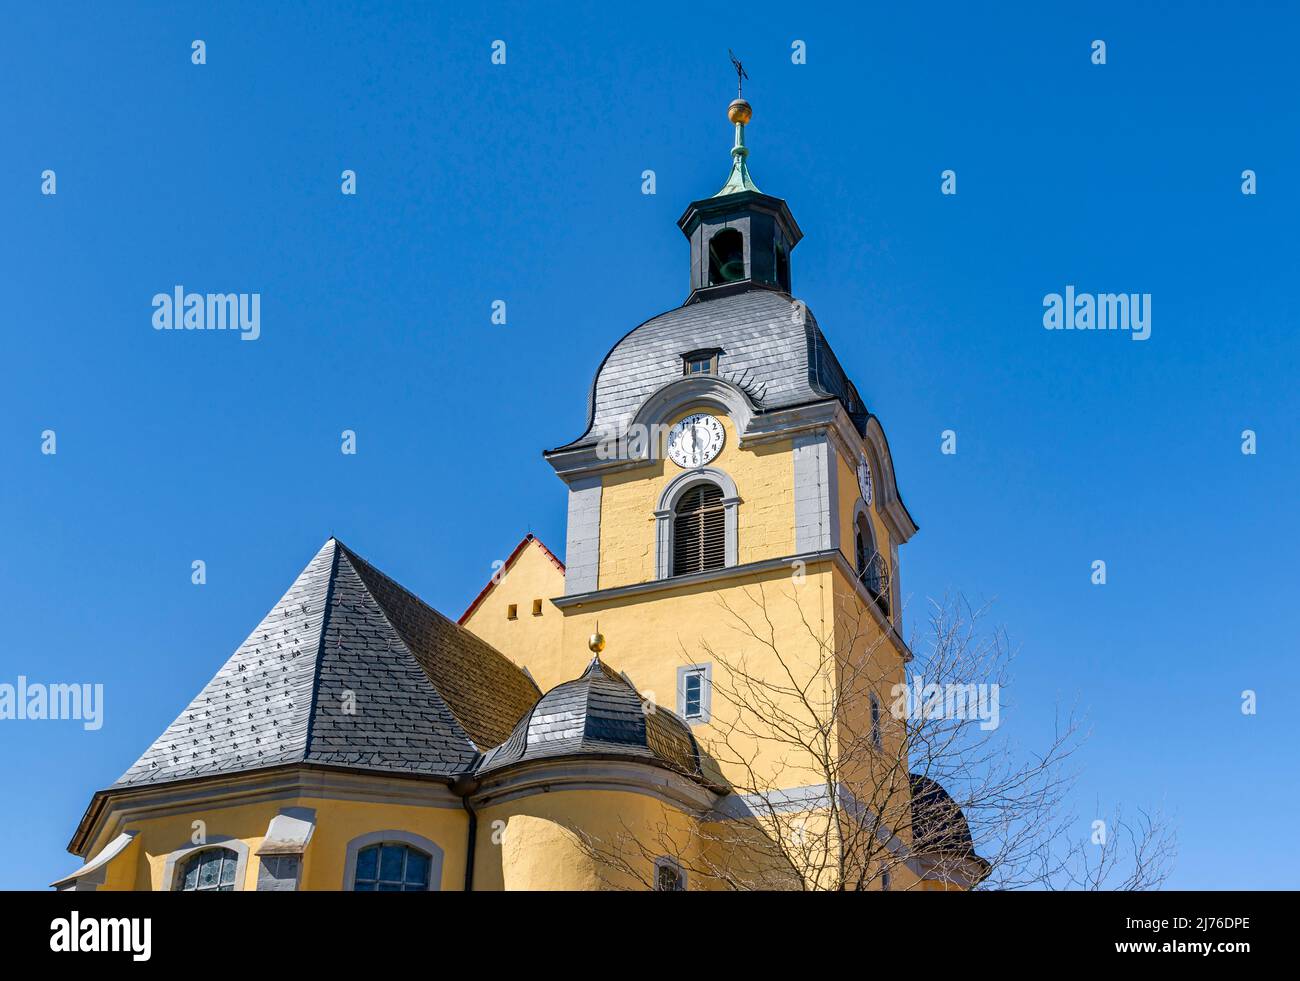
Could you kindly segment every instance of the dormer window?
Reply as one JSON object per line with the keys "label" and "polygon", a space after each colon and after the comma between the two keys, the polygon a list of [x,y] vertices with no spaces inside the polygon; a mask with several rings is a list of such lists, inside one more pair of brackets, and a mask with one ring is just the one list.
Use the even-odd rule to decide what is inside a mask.
{"label": "dormer window", "polygon": [[683,374],[687,376],[706,374],[717,374],[718,368],[718,355],[722,352],[715,348],[689,352],[683,355]]}

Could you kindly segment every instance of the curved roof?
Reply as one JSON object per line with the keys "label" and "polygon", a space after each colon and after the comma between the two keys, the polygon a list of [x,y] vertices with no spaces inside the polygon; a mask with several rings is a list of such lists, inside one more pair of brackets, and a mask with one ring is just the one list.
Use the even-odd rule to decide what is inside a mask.
{"label": "curved roof", "polygon": [[568,449],[620,436],[644,400],[662,387],[682,377],[682,354],[703,349],[720,348],[719,375],[744,391],[760,413],[837,397],[861,432],[869,415],[852,382],[848,379],[812,315],[788,295],[768,289],[754,288],[678,307],[641,324],[616,343],[598,369],[590,394],[588,424],[582,436],[557,449]]}
{"label": "curved roof", "polygon": [[652,705],[647,712],[645,701],[631,684],[595,657],[580,678],[556,686],[544,695],[503,744],[487,753],[476,772],[484,775],[524,761],[565,757],[624,757],[668,768],[703,781],[700,752],[688,726],[672,712]]}
{"label": "curved roof", "polygon": [[975,852],[972,837],[964,814],[941,785],[932,779],[912,772],[909,776],[911,788],[911,808],[913,848],[920,853],[950,855],[974,858]]}

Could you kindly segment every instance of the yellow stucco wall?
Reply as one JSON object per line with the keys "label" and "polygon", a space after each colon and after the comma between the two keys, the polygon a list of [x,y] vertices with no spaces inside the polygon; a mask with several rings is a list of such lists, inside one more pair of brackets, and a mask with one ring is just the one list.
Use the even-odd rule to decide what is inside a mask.
{"label": "yellow stucco wall", "polygon": [[[564,575],[539,542],[535,539],[528,542],[512,564],[503,571],[499,581],[472,612],[463,625],[519,665],[527,667],[543,690],[559,682],[542,680],[556,676],[563,628],[563,614],[550,600],[564,594]],[[542,614],[534,615],[532,611],[535,600],[541,600]],[[510,619],[508,614],[510,605],[516,606],[516,619]]]}
{"label": "yellow stucco wall", "polygon": [[[735,425],[731,418],[707,406],[680,411],[665,422],[670,426],[695,411],[707,411],[721,421],[725,434],[723,450],[708,466],[724,471],[735,481],[741,501],[738,511],[738,561],[742,564],[794,553],[794,479],[792,441],[780,440],[741,450]],[[600,532],[599,588],[606,589],[655,579],[655,512],[665,487],[684,471],[662,457],[644,467],[605,475],[602,484]]]}
{"label": "yellow stucco wall", "polygon": [[[217,799],[183,813],[129,820],[124,827],[140,832],[132,846],[110,863],[102,890],[169,890],[174,884],[163,880],[168,854],[195,846],[195,821],[203,821],[206,840],[213,845],[223,845],[222,839],[236,839],[248,846],[250,854],[238,889],[255,891],[260,860],[255,853],[262,843],[271,819],[287,806],[316,809],[316,828],[302,860],[300,888],[314,890],[342,890],[348,843],[361,835],[381,831],[406,831],[430,840],[443,850],[441,889],[460,890],[463,886],[468,817],[460,807],[438,807],[301,797],[222,807]],[[88,854],[95,855],[117,834],[109,831],[109,821]]]}
{"label": "yellow stucco wall", "polygon": [[[536,793],[500,804],[485,806],[479,810],[478,846],[475,873],[475,890],[578,890],[643,889],[653,881],[653,861],[657,853],[686,859],[690,868],[701,844],[691,816],[652,795],[627,791],[580,790]],[[688,875],[687,889],[707,888],[707,884]]]}

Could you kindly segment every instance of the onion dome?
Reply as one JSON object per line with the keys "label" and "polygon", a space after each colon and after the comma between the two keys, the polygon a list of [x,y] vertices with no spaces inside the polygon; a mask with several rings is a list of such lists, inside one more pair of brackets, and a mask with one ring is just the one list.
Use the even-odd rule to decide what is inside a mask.
{"label": "onion dome", "polygon": [[703,783],[710,783],[703,774],[700,750],[687,724],[673,713],[644,699],[626,679],[604,664],[597,653],[580,678],[560,684],[545,694],[504,743],[486,754],[476,771],[481,776],[529,761],[565,758],[628,759],[667,768]]}

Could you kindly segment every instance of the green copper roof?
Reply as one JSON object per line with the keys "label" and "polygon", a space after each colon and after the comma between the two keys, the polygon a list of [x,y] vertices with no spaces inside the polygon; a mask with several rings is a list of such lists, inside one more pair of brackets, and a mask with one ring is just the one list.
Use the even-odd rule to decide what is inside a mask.
{"label": "green copper roof", "polygon": [[726,182],[720,191],[713,196],[718,197],[746,191],[761,193],[753,181],[748,169],[746,161],[749,152],[744,142],[744,124],[738,123],[735,126],[736,133],[735,144],[732,150],[733,162],[732,169]]}

